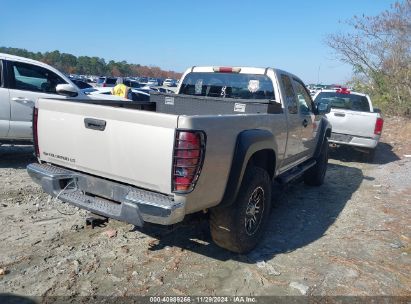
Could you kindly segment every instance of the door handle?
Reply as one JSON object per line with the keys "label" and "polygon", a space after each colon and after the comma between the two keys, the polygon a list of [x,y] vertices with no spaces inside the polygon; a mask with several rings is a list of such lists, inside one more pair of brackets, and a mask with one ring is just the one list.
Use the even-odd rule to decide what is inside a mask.
{"label": "door handle", "polygon": [[90,118],[85,118],[84,121],[85,127],[89,129],[101,131],[104,131],[106,126],[106,122],[105,120],[101,120]]}
{"label": "door handle", "polygon": [[302,124],[304,127],[304,128],[308,126],[308,122],[307,119],[304,119],[302,123]]}
{"label": "door handle", "polygon": [[341,117],[345,117],[345,113],[341,113],[335,112],[334,115],[335,116]]}

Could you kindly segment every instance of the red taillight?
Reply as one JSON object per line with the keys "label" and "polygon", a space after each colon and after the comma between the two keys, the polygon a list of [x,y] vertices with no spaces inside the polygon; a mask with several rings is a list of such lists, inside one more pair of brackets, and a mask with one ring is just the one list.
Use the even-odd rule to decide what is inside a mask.
{"label": "red taillight", "polygon": [[36,157],[39,157],[40,155],[39,151],[38,138],[38,108],[34,107],[33,118],[33,128],[32,126],[33,133],[33,137],[35,152]]}
{"label": "red taillight", "polygon": [[226,73],[239,73],[241,70],[241,68],[235,67],[213,67],[213,71],[215,72]]}
{"label": "red taillight", "polygon": [[338,89],[337,88],[336,92],[342,94],[350,94],[350,91],[346,88],[342,87]]}
{"label": "red taillight", "polygon": [[194,188],[200,173],[204,155],[205,143],[205,136],[203,132],[197,131],[185,131],[177,130],[176,135],[173,162],[173,191],[175,192],[186,193],[192,191]]}
{"label": "red taillight", "polygon": [[106,87],[106,83],[104,83],[103,82],[102,87]]}
{"label": "red taillight", "polygon": [[383,118],[377,118],[375,126],[374,133],[376,135],[381,135],[383,127]]}

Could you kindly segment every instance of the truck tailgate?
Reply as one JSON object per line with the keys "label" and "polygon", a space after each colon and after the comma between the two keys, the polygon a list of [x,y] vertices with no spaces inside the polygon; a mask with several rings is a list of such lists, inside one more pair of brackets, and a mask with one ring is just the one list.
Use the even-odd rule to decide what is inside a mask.
{"label": "truck tailgate", "polygon": [[374,131],[377,117],[379,113],[365,112],[355,111],[339,109],[331,109],[330,113],[326,115],[332,126],[332,132],[335,133],[347,134],[356,136],[367,137],[371,138],[375,136]]}
{"label": "truck tailgate", "polygon": [[171,179],[174,139],[178,116],[130,109],[75,102],[40,99],[38,103],[38,143],[41,160],[65,167],[163,193],[171,193]]}

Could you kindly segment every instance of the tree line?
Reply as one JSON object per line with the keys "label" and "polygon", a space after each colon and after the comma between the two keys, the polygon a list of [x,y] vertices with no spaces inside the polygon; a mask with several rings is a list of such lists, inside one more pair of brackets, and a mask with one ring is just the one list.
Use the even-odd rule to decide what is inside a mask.
{"label": "tree line", "polygon": [[329,35],[326,40],[326,44],[333,49],[340,60],[351,65],[353,69],[353,77],[349,84],[358,90],[370,94],[374,102],[387,114],[411,116],[411,0],[405,0],[394,3],[389,10],[384,11],[376,16],[355,16],[346,22],[353,30],[349,33],[339,33]]}
{"label": "tree line", "polygon": [[54,67],[67,74],[93,75],[102,76],[142,76],[158,78],[170,78],[179,79],[182,74],[174,71],[166,71],[156,66],[146,66],[138,64],[132,64],[125,61],[119,61],[119,62],[111,60],[107,62],[102,58],[98,57],[80,56],[76,56],[66,53],[62,53],[57,50],[49,52],[32,52],[25,49],[6,47],[0,47],[0,53],[5,53],[33,59],[46,63]]}

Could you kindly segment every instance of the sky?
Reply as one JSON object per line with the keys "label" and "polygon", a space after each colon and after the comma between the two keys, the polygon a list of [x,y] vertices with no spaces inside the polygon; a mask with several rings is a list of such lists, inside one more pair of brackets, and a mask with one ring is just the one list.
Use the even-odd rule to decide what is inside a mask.
{"label": "sky", "polygon": [[351,30],[342,22],[356,15],[376,15],[389,8],[394,0],[310,0],[279,1],[271,0],[209,0],[197,1],[193,0],[153,1],[123,0],[119,1],[67,0],[1,0],[0,37],[0,46],[24,48],[30,51],[41,52],[57,50],[76,55],[98,56],[108,60],[125,60],[130,63],[159,66],[164,69],[180,72],[193,65],[220,66],[250,66],[279,68],[290,72],[300,77],[305,83],[343,83],[350,79],[351,67],[338,61],[332,51],[324,42],[328,34],[343,32]]}

